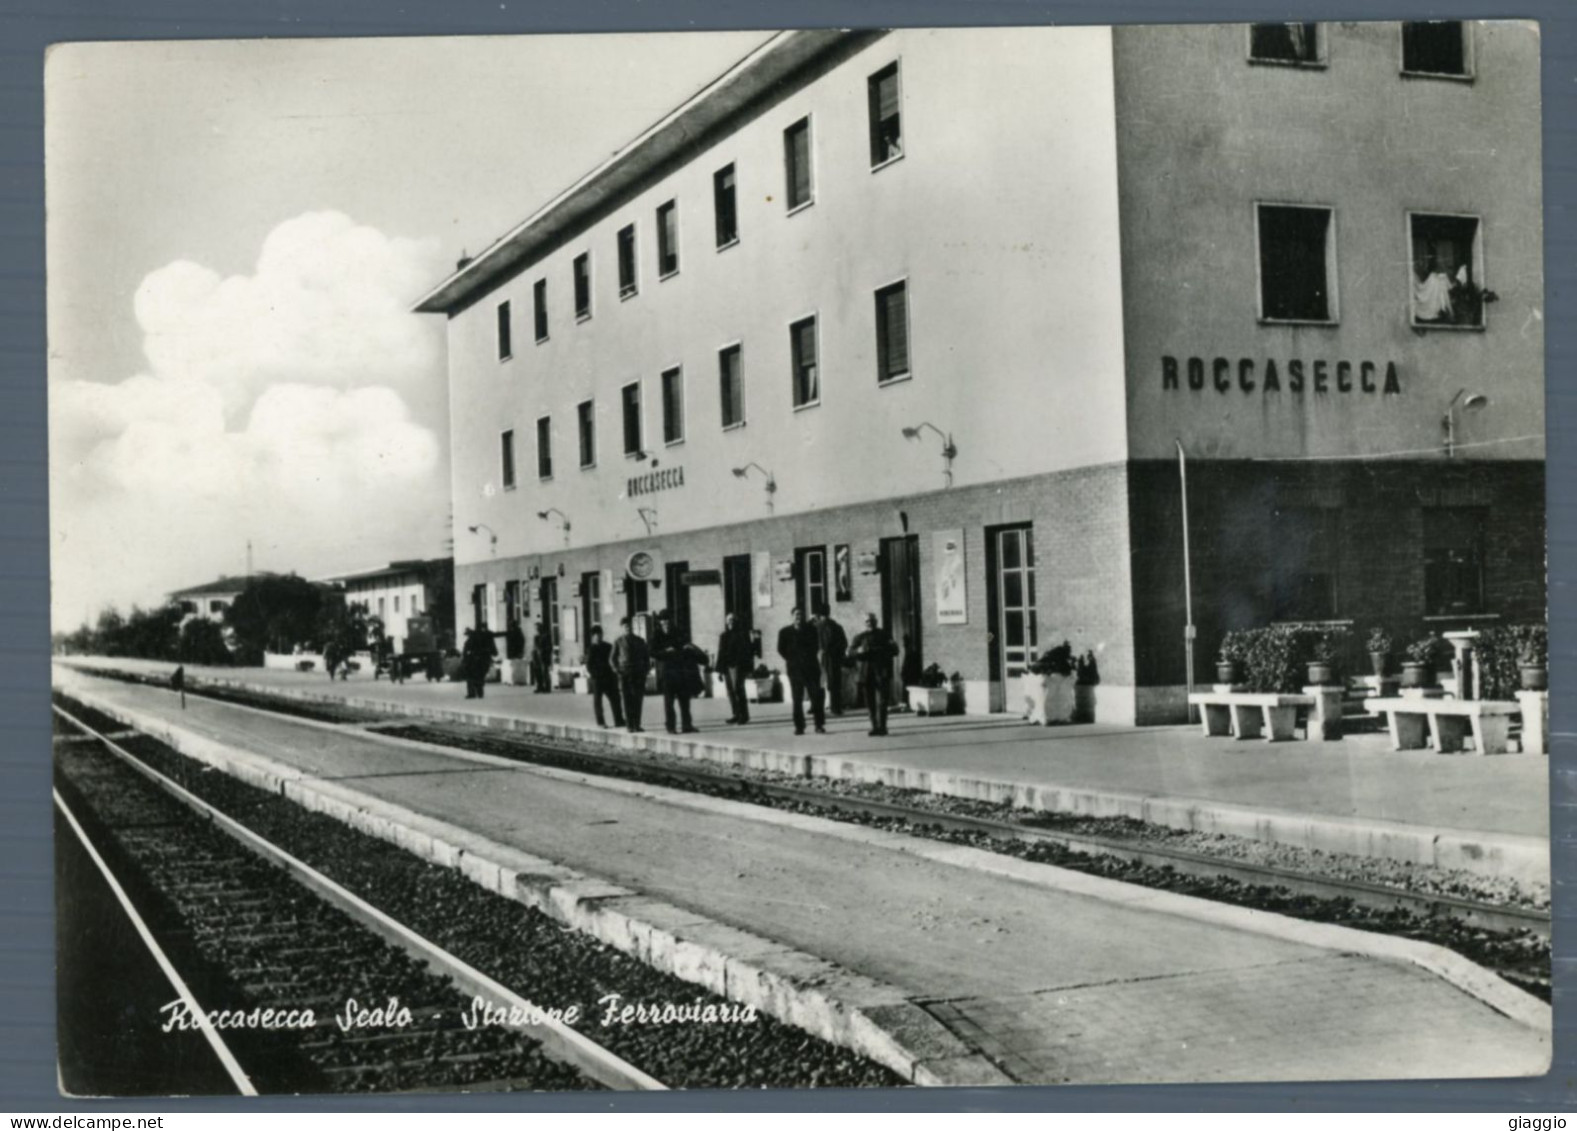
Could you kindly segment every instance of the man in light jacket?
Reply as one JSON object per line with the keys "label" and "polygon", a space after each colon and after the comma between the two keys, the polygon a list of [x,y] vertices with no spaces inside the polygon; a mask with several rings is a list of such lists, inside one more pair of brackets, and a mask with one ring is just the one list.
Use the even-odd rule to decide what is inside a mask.
{"label": "man in light jacket", "polygon": [[621,634],[613,646],[612,666],[619,679],[624,705],[625,720],[630,733],[641,733],[646,678],[650,668],[650,654],[645,640],[633,632],[630,618],[626,617],[620,620]]}

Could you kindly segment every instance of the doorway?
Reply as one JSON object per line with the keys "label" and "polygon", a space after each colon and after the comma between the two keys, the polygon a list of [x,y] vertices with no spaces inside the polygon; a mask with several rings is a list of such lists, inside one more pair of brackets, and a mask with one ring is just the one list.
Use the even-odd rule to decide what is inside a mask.
{"label": "doorway", "polygon": [[580,588],[582,638],[589,646],[592,629],[601,627],[601,574],[595,570],[582,573]]}
{"label": "doorway", "polygon": [[685,573],[689,571],[688,561],[666,563],[664,583],[668,591],[666,608],[669,614],[673,630],[681,641],[691,642],[691,606],[689,590],[683,579]]}
{"label": "doorway", "polygon": [[918,534],[882,539],[880,546],[881,600],[882,622],[900,649],[894,672],[893,702],[904,702],[904,687],[917,682],[923,669],[920,557]]}
{"label": "doorway", "polygon": [[992,643],[989,659],[990,680],[1004,685],[1023,676],[1036,655],[1037,629],[1033,525],[1021,525],[987,529],[987,548],[988,611]]}
{"label": "doorway", "polygon": [[726,615],[735,615],[739,627],[749,633],[753,628],[754,593],[751,558],[749,554],[724,557],[722,570],[724,611]]}
{"label": "doorway", "polygon": [[548,577],[541,580],[539,590],[543,624],[549,636],[550,651],[553,662],[558,663],[561,642],[557,577]]}
{"label": "doorway", "polygon": [[822,546],[795,549],[795,564],[796,604],[803,610],[807,621],[822,609],[830,606],[826,547]]}

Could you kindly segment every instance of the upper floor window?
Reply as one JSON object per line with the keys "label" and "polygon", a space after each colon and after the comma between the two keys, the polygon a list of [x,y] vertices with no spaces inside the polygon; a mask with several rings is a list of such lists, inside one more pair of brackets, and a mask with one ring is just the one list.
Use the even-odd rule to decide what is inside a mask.
{"label": "upper floor window", "polygon": [[643,447],[640,386],[638,381],[624,387],[621,391],[623,426],[624,451],[627,456],[639,456],[644,454]]}
{"label": "upper floor window", "polygon": [[684,394],[682,368],[675,367],[662,372],[661,379],[663,437],[665,444],[673,444],[684,440]]}
{"label": "upper floor window", "polygon": [[551,446],[551,428],[550,417],[545,416],[538,419],[537,424],[537,449],[539,478],[543,480],[552,478],[553,468]]}
{"label": "upper floor window", "polygon": [[402,599],[402,595],[396,593],[393,597],[393,611],[397,614],[401,613]]}
{"label": "upper floor window", "polygon": [[907,375],[910,370],[906,283],[899,282],[875,291],[875,313],[877,340],[878,380],[884,382]]}
{"label": "upper floor window", "polygon": [[1411,260],[1413,269],[1412,318],[1415,325],[1432,326],[1482,327],[1484,323],[1484,303],[1494,297],[1482,287],[1480,221],[1474,216],[1414,213],[1410,215]]}
{"label": "upper floor window", "polygon": [[498,304],[497,311],[497,351],[499,360],[507,360],[512,356],[510,303],[505,301]]}
{"label": "upper floor window", "polygon": [[719,355],[720,399],[722,424],[725,429],[744,424],[744,393],[742,381],[742,366],[741,347],[737,344],[721,349]]}
{"label": "upper floor window", "polygon": [[576,320],[583,320],[591,317],[591,272],[589,251],[576,257],[573,262],[573,281]]}
{"label": "upper floor window", "polygon": [[894,62],[868,78],[869,133],[871,165],[876,167],[902,155],[899,76],[898,62]]}
{"label": "upper floor window", "polygon": [[677,201],[671,200],[659,206],[656,211],[658,258],[658,272],[660,278],[675,274],[679,269],[679,241]]}
{"label": "upper floor window", "polygon": [[513,430],[506,430],[501,433],[501,472],[502,484],[505,489],[514,489],[516,481],[515,468],[514,435]]}
{"label": "upper floor window", "polygon": [[788,211],[810,204],[813,198],[810,141],[810,118],[799,119],[784,131],[785,179],[785,193]]}
{"label": "upper floor window", "polygon": [[549,337],[548,324],[547,301],[547,279],[536,280],[533,290],[534,322],[535,337],[538,342],[544,341]]}
{"label": "upper floor window", "polygon": [[797,408],[819,403],[819,375],[817,349],[816,317],[812,316],[794,323],[790,326],[792,379],[793,385],[793,406]]}
{"label": "upper floor window", "polygon": [[596,459],[594,402],[589,400],[578,404],[577,415],[580,467],[585,468],[594,467]]}
{"label": "upper floor window", "polygon": [[1403,22],[1402,27],[1402,71],[1407,74],[1455,77],[1470,77],[1472,64],[1468,26],[1461,21],[1428,21],[1424,22]]}
{"label": "upper floor window", "polygon": [[1256,207],[1260,279],[1260,318],[1267,321],[1310,322],[1335,322],[1333,213],[1330,208],[1263,204]]}
{"label": "upper floor window", "polygon": [[738,241],[739,236],[736,199],[735,166],[731,164],[715,173],[713,178],[716,243],[717,248],[726,247]]}
{"label": "upper floor window", "polygon": [[1260,23],[1251,25],[1249,57],[1252,62],[1300,65],[1315,65],[1322,62],[1319,40],[1319,24],[1314,22]]}
{"label": "upper floor window", "polygon": [[634,223],[621,228],[617,235],[617,256],[619,280],[619,293],[621,298],[627,298],[637,293],[638,288],[636,262],[636,236]]}

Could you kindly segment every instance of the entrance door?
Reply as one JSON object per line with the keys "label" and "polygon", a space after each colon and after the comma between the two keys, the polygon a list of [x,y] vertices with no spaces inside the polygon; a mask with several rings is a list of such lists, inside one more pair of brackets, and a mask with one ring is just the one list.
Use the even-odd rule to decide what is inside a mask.
{"label": "entrance door", "polygon": [[589,645],[592,627],[601,627],[601,612],[600,573],[596,571],[582,573],[581,582],[581,619],[583,640]]}
{"label": "entrance door", "polygon": [[880,544],[882,622],[900,648],[894,674],[893,702],[903,702],[903,687],[917,681],[923,669],[920,559],[918,535],[883,539]]}
{"label": "entrance door", "polygon": [[472,599],[473,627],[482,628],[487,627],[487,585],[483,583],[472,586]]}
{"label": "entrance door", "polygon": [[637,617],[649,610],[649,581],[626,578],[625,585],[625,600],[626,614],[631,620],[632,626],[638,634],[644,635],[642,627],[645,621],[637,621]]}
{"label": "entrance door", "polygon": [[807,620],[829,604],[827,557],[826,547],[796,548],[795,580],[796,584],[796,603],[803,610]]}
{"label": "entrance door", "polygon": [[751,557],[747,554],[724,557],[722,571],[724,612],[735,616],[741,629],[749,632],[753,627],[754,594]]}
{"label": "entrance door", "polygon": [[679,639],[685,641],[691,641],[691,607],[689,590],[682,577],[689,569],[689,562],[670,562],[665,565],[665,585],[667,589],[667,610],[670,616],[672,626]]}
{"label": "entrance door", "polygon": [[549,634],[553,662],[558,662],[561,643],[557,577],[547,577],[540,581],[540,601],[543,621]]}
{"label": "entrance door", "polygon": [[992,679],[1006,682],[1021,677],[1036,654],[1037,636],[1035,593],[1035,567],[1032,525],[995,528],[989,536],[993,548],[988,603],[993,606],[993,629],[996,645],[991,664]]}
{"label": "entrance door", "polygon": [[504,589],[505,617],[505,629],[518,623],[520,615],[519,603],[520,589],[520,584],[518,580],[510,580],[505,582]]}

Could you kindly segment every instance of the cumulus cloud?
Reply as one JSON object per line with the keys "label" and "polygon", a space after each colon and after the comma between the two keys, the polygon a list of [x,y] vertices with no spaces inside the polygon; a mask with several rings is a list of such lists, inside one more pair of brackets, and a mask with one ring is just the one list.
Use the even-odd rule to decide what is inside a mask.
{"label": "cumulus cloud", "polygon": [[283,222],[264,241],[253,273],[225,278],[200,264],[178,261],[147,275],[134,300],[149,370],[113,384],[67,379],[51,385],[51,499],[56,620],[69,628],[103,603],[153,602],[166,590],[240,571],[247,540],[254,542],[260,567],[317,574],[440,551],[447,505],[440,325],[408,312],[408,302],[437,276],[436,249],[429,243],[386,236],[336,213],[312,213]]}

